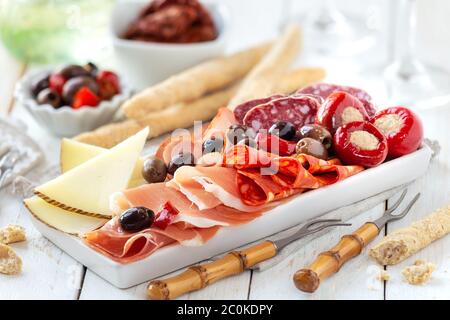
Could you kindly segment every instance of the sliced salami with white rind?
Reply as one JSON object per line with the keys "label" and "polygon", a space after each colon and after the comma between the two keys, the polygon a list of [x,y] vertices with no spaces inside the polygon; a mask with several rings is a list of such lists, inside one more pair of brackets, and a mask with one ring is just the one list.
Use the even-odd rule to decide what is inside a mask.
{"label": "sliced salami with white rind", "polygon": [[293,96],[282,98],[257,106],[248,111],[244,118],[243,123],[248,126],[253,128],[257,132],[263,129],[268,130],[272,125],[278,121],[286,121],[291,123],[298,129],[306,124],[313,123],[320,104],[315,98],[309,95],[296,95]]}
{"label": "sliced salami with white rind", "polygon": [[269,97],[258,99],[251,100],[243,103],[237,106],[234,110],[234,115],[237,121],[242,124],[245,116],[248,111],[257,106],[263,104],[267,103],[276,99],[282,98],[286,96],[280,94],[276,94]]}
{"label": "sliced salami with white rind", "polygon": [[370,95],[365,91],[361,89],[349,86],[344,86],[326,83],[317,83],[298,90],[296,94],[308,94],[318,96],[325,99],[332,93],[339,91],[349,93],[359,99],[363,104],[370,118],[376,114],[376,109],[371,101],[372,99]]}

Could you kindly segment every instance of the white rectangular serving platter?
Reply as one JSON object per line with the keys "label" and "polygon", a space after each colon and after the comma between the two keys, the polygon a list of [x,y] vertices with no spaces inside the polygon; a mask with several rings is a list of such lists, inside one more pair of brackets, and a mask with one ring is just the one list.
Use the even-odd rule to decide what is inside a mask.
{"label": "white rectangular serving platter", "polygon": [[197,247],[188,247],[177,245],[173,245],[162,248],[150,256],[134,263],[126,264],[121,264],[114,261],[88,247],[78,238],[61,232],[49,227],[32,217],[31,218],[36,228],[47,238],[57,246],[91,270],[115,286],[121,288],[127,288],[147,281],[200,261],[208,259],[214,256],[276,233],[299,224],[305,221],[319,216],[329,211],[361,200],[386,190],[414,180],[426,173],[431,158],[432,152],[428,146],[424,146],[416,152],[387,162],[375,168],[371,168],[335,184],[295,196],[291,200],[281,204],[250,223],[236,227],[230,227],[222,228],[207,244]]}

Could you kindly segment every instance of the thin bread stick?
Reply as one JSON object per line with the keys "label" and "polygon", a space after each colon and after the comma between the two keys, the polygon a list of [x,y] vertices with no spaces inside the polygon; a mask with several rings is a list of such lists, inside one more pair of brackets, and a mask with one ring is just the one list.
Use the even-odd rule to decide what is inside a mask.
{"label": "thin bread stick", "polygon": [[228,86],[242,78],[255,66],[271,47],[271,43],[267,43],[236,53],[230,56],[215,59],[207,61],[185,71],[171,77],[164,81],[137,94],[127,101],[122,107],[124,112],[128,118],[137,119],[141,118],[149,113],[166,108],[178,103],[192,101],[198,99],[206,94]]}
{"label": "thin bread stick", "polygon": [[[152,113],[139,120],[130,119],[123,122],[110,124],[99,128],[94,131],[81,134],[74,139],[78,141],[99,146],[106,148],[110,148],[124,140],[146,126],[150,127],[149,139],[179,128],[191,127],[194,121],[206,121],[212,119],[219,108],[226,106],[228,102],[235,94],[239,90],[240,82],[228,88],[208,95],[193,102],[187,103],[181,103],[166,109]],[[325,75],[325,71],[320,68],[300,68],[285,75],[281,80],[277,87],[277,92],[283,94],[293,92],[300,88],[323,79]]]}
{"label": "thin bread stick", "polygon": [[228,107],[232,109],[243,102],[256,98],[268,96],[276,92],[276,85],[285,73],[290,65],[296,57],[300,49],[301,43],[301,32],[299,27],[295,25],[291,25],[286,28],[283,34],[274,44],[270,50],[258,64],[249,73],[244,80],[242,85],[237,93],[229,103]]}
{"label": "thin bread stick", "polygon": [[438,210],[421,220],[415,222],[408,227],[399,229],[389,234],[369,250],[369,255],[382,265],[393,265],[399,263],[430,244],[434,241],[450,233],[450,206]]}

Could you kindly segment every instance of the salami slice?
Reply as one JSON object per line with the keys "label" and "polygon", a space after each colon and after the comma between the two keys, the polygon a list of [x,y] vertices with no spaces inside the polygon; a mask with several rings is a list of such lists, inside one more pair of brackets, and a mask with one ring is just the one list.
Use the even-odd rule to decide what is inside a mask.
{"label": "salami slice", "polygon": [[372,99],[370,95],[365,91],[361,89],[349,86],[342,86],[333,84],[323,83],[318,83],[303,88],[297,91],[297,93],[304,94],[319,96],[325,100],[332,92],[341,91],[349,93],[359,99],[363,104],[370,118],[376,114],[376,109],[371,101]]}
{"label": "salami slice", "polygon": [[244,124],[253,128],[257,132],[263,129],[268,130],[272,125],[278,121],[286,121],[292,123],[297,129],[308,123],[313,123],[320,104],[316,99],[309,95],[295,95],[271,101],[265,104],[259,105],[248,111],[244,118],[243,122]]}
{"label": "salami slice", "polygon": [[238,122],[238,123],[242,124],[246,113],[254,107],[263,104],[267,103],[276,99],[282,98],[285,96],[280,94],[276,94],[269,97],[258,99],[251,100],[243,103],[235,107],[234,112],[235,117]]}

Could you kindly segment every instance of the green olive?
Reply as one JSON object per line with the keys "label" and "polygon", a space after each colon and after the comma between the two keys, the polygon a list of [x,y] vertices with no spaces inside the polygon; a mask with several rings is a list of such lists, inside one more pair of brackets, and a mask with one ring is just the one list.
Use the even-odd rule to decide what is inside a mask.
{"label": "green olive", "polygon": [[303,138],[297,143],[296,148],[296,153],[299,154],[306,154],[320,159],[327,160],[328,158],[328,152],[324,145],[319,141],[311,138]]}
{"label": "green olive", "polygon": [[330,132],[324,127],[319,125],[312,124],[308,124],[299,129],[299,133],[300,139],[303,138],[311,138],[315,140],[317,140],[324,145],[326,149],[330,149],[332,144],[332,136]]}
{"label": "green olive", "polygon": [[165,164],[161,159],[154,157],[148,157],[144,162],[142,171],[142,175],[145,180],[149,183],[156,183],[165,181],[167,174],[167,169]]}

